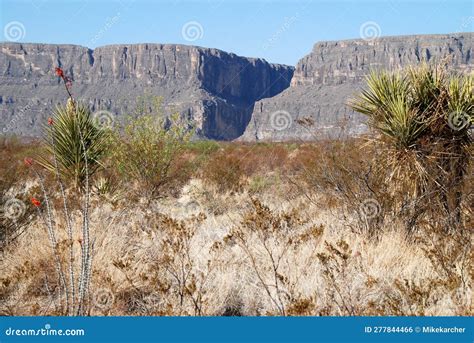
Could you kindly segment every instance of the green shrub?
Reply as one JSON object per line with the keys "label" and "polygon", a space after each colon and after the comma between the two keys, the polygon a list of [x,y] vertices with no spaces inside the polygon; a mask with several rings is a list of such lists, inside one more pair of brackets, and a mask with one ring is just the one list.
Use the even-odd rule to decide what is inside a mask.
{"label": "green shrub", "polygon": [[189,142],[193,132],[189,124],[180,118],[179,113],[166,118],[161,115],[160,102],[154,104],[154,108],[147,113],[144,109],[139,109],[140,116],[136,119],[130,118],[125,124],[120,133],[114,135],[112,143],[114,147],[111,160],[120,175],[129,182],[137,181],[140,194],[150,197],[156,197],[165,186],[170,186],[173,182],[178,181],[184,176],[185,163],[181,158],[186,146]]}

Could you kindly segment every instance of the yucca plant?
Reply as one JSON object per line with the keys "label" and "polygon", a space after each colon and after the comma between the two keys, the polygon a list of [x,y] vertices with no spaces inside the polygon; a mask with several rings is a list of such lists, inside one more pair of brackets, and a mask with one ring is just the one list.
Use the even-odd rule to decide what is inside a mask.
{"label": "yucca plant", "polygon": [[454,219],[451,223],[460,223],[460,205],[462,197],[462,186],[466,171],[471,157],[469,151],[472,139],[470,128],[473,120],[474,112],[474,76],[449,73],[442,65],[434,66],[424,64],[417,67],[411,67],[397,72],[379,71],[370,73],[367,78],[367,88],[349,103],[352,109],[367,116],[368,124],[378,134],[370,141],[378,146],[381,151],[377,162],[380,172],[385,174],[393,192],[409,196],[419,201],[438,200],[447,215]]}
{"label": "yucca plant", "polygon": [[[49,121],[46,127],[46,144],[47,156],[55,156],[59,173],[63,179],[71,181],[74,187],[82,190],[86,176],[86,157],[89,176],[91,176],[102,166],[101,161],[105,157],[108,147],[108,142],[109,132],[96,124],[90,111],[86,106],[76,103],[70,98],[67,103],[66,107],[57,107]],[[41,165],[53,173],[55,173],[55,162],[48,158],[40,157],[39,161]],[[83,154],[85,149],[88,154]]]}

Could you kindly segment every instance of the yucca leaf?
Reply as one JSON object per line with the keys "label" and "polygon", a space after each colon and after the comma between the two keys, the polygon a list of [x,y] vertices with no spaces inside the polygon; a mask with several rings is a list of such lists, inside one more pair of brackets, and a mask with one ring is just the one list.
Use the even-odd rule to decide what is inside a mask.
{"label": "yucca leaf", "polygon": [[[74,186],[81,188],[86,175],[86,166],[85,159],[87,158],[89,176],[93,175],[101,166],[101,162],[107,151],[108,132],[105,130],[95,125],[92,115],[89,109],[80,103],[72,107],[57,107],[53,113],[53,124],[45,127],[45,136],[47,155],[41,155],[38,159],[40,164],[48,170],[54,173],[55,167],[53,161],[54,155],[57,161],[59,172],[62,177],[73,182]],[[83,139],[84,146],[80,140]],[[84,151],[85,146],[86,154]]]}

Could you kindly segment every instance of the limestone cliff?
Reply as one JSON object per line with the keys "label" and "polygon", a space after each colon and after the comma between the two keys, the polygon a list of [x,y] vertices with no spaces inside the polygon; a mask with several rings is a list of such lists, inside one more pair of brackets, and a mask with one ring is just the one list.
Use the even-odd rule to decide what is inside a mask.
{"label": "limestone cliff", "polygon": [[54,73],[54,68],[59,65],[73,81],[72,91],[76,98],[89,104],[93,111],[108,110],[119,118],[130,114],[139,95],[150,94],[163,97],[166,111],[177,110],[193,120],[199,136],[216,139],[229,140],[241,136],[249,121],[255,101],[278,94],[289,86],[293,73],[293,67],[268,63],[261,59],[246,58],[218,50],[192,46],[152,44],[114,45],[99,47],[94,50],[79,46],[67,45],[0,43],[0,127],[3,133],[15,133],[27,136],[36,136],[40,134],[42,124],[56,105],[65,102],[65,93]]}
{"label": "limestone cliff", "polygon": [[418,64],[422,61],[433,62],[445,60],[451,70],[466,72],[474,71],[473,48],[474,33],[458,33],[460,34],[403,36],[378,38],[373,41],[355,40],[316,43],[311,53],[299,61],[289,88],[274,97],[258,101],[255,106],[250,123],[241,139],[250,141],[257,140],[307,140],[345,135],[356,135],[365,131],[364,118],[352,112],[346,105],[349,98],[363,87],[365,77],[371,69],[382,69],[395,70],[405,66]]}

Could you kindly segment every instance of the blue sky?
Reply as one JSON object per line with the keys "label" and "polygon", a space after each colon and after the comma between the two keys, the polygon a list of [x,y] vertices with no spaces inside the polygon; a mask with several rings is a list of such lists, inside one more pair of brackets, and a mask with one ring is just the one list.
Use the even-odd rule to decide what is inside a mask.
{"label": "blue sky", "polygon": [[363,35],[390,35],[444,33],[474,31],[474,2],[470,0],[363,1],[273,0],[174,0],[162,1],[138,0],[0,0],[0,21],[3,41],[80,44],[92,48],[103,45],[121,43],[176,43],[218,48],[244,56],[264,58],[268,61],[293,65],[311,50],[316,41],[359,38]]}

